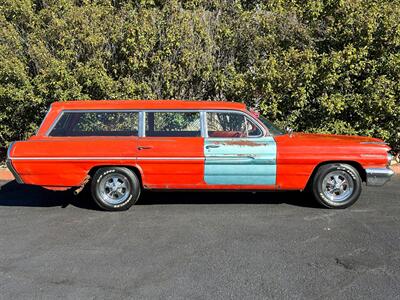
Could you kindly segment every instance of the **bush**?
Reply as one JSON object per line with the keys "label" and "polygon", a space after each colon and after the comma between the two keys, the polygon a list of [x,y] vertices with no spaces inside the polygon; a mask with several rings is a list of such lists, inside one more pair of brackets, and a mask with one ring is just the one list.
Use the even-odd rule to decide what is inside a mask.
{"label": "bush", "polygon": [[164,0],[97,0],[0,0],[0,142],[2,155],[11,141],[25,138],[35,131],[51,102],[58,100],[76,99],[204,99],[240,101],[257,108],[267,117],[281,126],[289,126],[298,131],[362,134],[383,138],[396,149],[400,149],[400,24],[400,3],[396,1],[340,0],[286,0],[256,1],[188,0],[184,1]]}

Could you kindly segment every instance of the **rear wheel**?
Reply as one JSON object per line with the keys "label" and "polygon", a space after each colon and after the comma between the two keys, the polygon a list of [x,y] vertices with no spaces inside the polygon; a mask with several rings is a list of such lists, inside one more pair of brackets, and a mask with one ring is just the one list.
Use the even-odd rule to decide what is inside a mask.
{"label": "rear wheel", "polygon": [[358,172],[355,168],[347,164],[338,163],[334,164],[329,164],[321,166],[318,170],[313,180],[312,192],[316,200],[325,207],[332,208],[345,208],[354,204],[360,197],[362,181]]}
{"label": "rear wheel", "polygon": [[136,203],[139,198],[141,189],[140,188],[140,183],[135,173],[124,167],[104,167],[97,170],[93,177],[91,184],[91,192],[94,200],[101,209],[112,211],[117,211],[126,210]]}

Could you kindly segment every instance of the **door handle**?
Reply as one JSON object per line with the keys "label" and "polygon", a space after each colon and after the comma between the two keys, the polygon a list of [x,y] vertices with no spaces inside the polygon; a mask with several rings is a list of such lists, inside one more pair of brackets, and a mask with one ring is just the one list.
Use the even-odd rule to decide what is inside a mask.
{"label": "door handle", "polygon": [[208,145],[207,144],[206,149],[214,148],[218,148],[221,146],[217,145]]}
{"label": "door handle", "polygon": [[136,148],[139,150],[146,150],[151,149],[154,147],[150,146],[140,146]]}

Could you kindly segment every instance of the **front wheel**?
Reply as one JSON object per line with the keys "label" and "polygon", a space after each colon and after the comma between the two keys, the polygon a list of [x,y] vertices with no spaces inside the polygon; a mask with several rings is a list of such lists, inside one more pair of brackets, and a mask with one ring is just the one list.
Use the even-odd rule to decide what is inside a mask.
{"label": "front wheel", "polygon": [[358,199],[361,193],[361,189],[362,181],[358,172],[355,168],[347,164],[338,163],[332,164],[323,165],[318,169],[313,181],[312,191],[315,198],[319,203],[328,208],[345,208],[354,204]]}
{"label": "front wheel", "polygon": [[126,210],[136,203],[139,198],[141,189],[139,180],[138,179],[134,172],[124,167],[104,167],[97,170],[93,177],[91,184],[91,192],[94,200],[101,209],[112,211],[117,211]]}

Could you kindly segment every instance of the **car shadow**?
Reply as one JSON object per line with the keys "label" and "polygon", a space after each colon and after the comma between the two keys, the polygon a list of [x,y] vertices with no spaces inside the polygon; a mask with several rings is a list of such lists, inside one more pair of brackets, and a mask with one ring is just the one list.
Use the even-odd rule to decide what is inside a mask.
{"label": "car shadow", "polygon": [[[287,204],[300,207],[319,208],[318,204],[313,199],[310,193],[293,191],[281,192],[246,192],[242,191],[238,192],[216,191],[160,191],[156,192],[152,191],[144,191],[136,205],[175,205],[179,204],[190,205],[196,205],[207,204],[207,205],[220,204]],[[71,190],[65,191],[51,191],[38,186],[22,185],[12,181],[1,186],[0,193],[0,206],[50,207],[60,207],[64,208],[70,205],[80,208],[94,210],[100,210],[92,200],[89,191],[86,189],[76,196],[75,196]]]}

